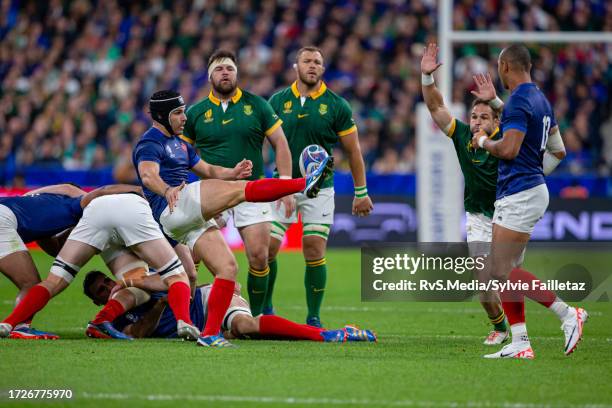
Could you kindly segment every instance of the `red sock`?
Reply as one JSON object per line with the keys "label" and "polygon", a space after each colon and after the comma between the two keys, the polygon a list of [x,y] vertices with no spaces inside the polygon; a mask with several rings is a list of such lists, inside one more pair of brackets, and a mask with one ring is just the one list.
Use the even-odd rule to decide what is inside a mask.
{"label": "red sock", "polygon": [[320,334],[323,330],[323,329],[296,323],[278,316],[272,315],[261,315],[259,321],[260,333],[262,336],[279,338],[287,338],[301,340],[324,341]]}
{"label": "red sock", "polygon": [[549,290],[539,289],[537,284],[535,288],[533,282],[539,282],[539,279],[531,273],[523,269],[515,268],[511,272],[509,278],[512,282],[520,281],[529,283],[529,289],[523,291],[524,295],[548,308],[553,304],[556,298],[556,294]]}
{"label": "red sock", "polygon": [[304,191],[306,184],[306,178],[298,178],[296,179],[263,179],[247,182],[245,189],[245,200],[249,202],[270,202],[275,201],[287,195]]}
{"label": "red sock", "polygon": [[51,294],[44,286],[37,284],[31,288],[15,308],[11,314],[2,323],[7,323],[14,327],[18,324],[32,319],[35,313],[44,308],[51,298]]}
{"label": "red sock", "polygon": [[125,313],[125,309],[121,303],[114,299],[109,300],[103,308],[103,309],[99,311],[92,322],[92,323],[96,324],[100,324],[106,322],[112,322],[121,315]]}
{"label": "red sock", "polygon": [[208,299],[208,310],[206,324],[201,336],[216,335],[220,332],[222,322],[226,312],[230,304],[234,290],[235,282],[230,280],[219,278],[215,278]]}
{"label": "red sock", "polygon": [[171,284],[168,291],[168,303],[177,321],[181,320],[188,324],[192,324],[189,312],[191,291],[189,285],[181,281]]}

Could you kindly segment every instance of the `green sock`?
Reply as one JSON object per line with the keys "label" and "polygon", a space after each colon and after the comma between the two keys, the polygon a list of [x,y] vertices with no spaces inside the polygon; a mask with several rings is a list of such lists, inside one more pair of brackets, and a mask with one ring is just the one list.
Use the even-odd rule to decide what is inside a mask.
{"label": "green sock", "polygon": [[305,278],[306,298],[308,310],[308,318],[316,317],[320,318],[320,309],[323,299],[326,282],[327,270],[325,258],[317,260],[307,260],[306,263]]}
{"label": "green sock", "polygon": [[258,270],[250,266],[249,267],[249,272],[247,282],[247,289],[249,296],[249,301],[253,317],[261,314],[263,310],[264,302],[268,284],[268,277],[270,269],[267,265],[264,270]]}
{"label": "green sock", "polygon": [[276,279],[278,266],[276,258],[268,264],[269,270],[267,290],[265,295],[264,304],[263,308],[269,310],[273,309],[272,299],[275,282]]}
{"label": "green sock", "polygon": [[494,327],[496,331],[508,331],[508,328],[504,311],[502,310],[500,314],[497,316],[493,318],[489,317],[490,320]]}

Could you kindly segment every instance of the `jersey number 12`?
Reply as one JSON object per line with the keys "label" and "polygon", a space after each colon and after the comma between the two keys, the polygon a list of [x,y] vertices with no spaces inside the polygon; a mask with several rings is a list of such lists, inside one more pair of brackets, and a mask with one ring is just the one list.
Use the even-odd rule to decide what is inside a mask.
{"label": "jersey number 12", "polygon": [[541,151],[544,151],[546,147],[547,142],[551,125],[551,117],[549,116],[544,116],[543,119],[543,126],[542,133],[543,131],[542,138]]}

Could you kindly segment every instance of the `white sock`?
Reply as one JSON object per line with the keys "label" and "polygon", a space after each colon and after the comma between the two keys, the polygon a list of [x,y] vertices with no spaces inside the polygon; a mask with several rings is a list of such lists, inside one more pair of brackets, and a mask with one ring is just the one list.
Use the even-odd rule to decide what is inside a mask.
{"label": "white sock", "polygon": [[549,311],[550,310],[556,314],[559,318],[559,319],[563,321],[566,317],[567,318],[574,309],[572,308],[563,301],[558,297],[557,296],[553,304],[549,307]]}
{"label": "white sock", "polygon": [[518,323],[511,326],[512,339],[512,343],[526,342],[530,342],[527,334],[526,323],[522,322],[524,323]]}

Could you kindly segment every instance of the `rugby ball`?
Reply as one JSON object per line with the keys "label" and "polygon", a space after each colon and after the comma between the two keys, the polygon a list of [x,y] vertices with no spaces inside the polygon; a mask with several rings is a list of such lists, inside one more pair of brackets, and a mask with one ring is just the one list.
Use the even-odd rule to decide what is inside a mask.
{"label": "rugby ball", "polygon": [[319,145],[314,144],[306,147],[302,152],[299,159],[299,166],[302,176],[306,176],[318,168],[323,161],[328,157],[328,153],[323,147]]}

